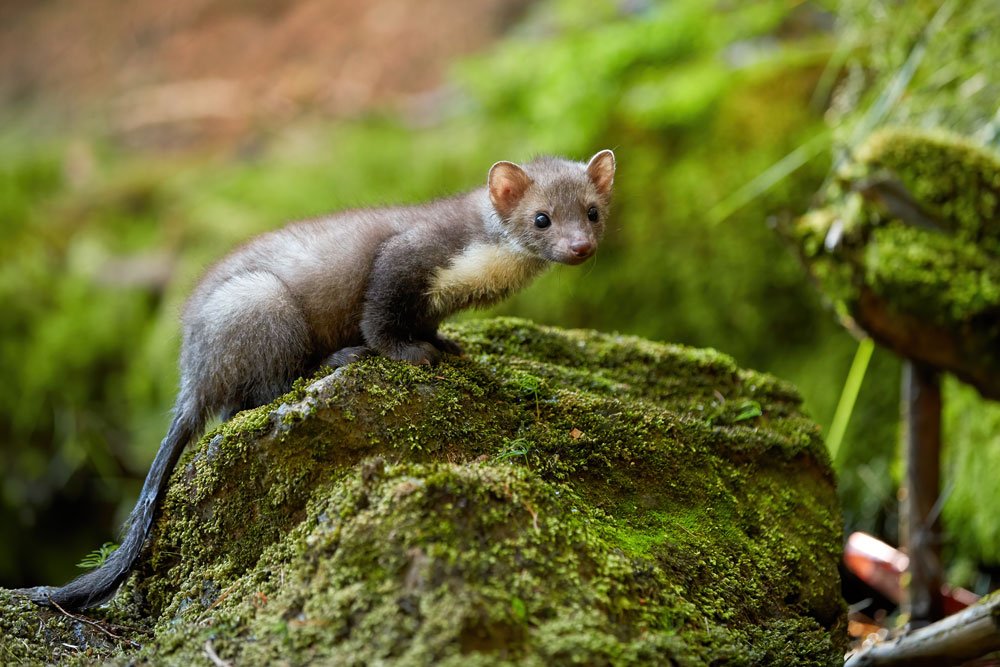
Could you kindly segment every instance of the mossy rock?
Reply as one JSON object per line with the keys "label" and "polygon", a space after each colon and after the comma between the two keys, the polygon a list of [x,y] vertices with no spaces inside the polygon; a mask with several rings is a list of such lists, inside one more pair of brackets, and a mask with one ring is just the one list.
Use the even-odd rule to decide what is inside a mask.
{"label": "mossy rock", "polygon": [[235,664],[586,665],[840,665],[846,625],[837,569],[842,528],[830,465],[816,426],[801,415],[795,389],[771,377],[740,369],[726,355],[626,337],[540,327],[522,320],[498,319],[457,324],[448,333],[464,344],[467,354],[433,367],[412,367],[376,357],[304,383],[274,404],[242,413],[206,436],[182,458],[142,564],[111,605],[90,613],[119,639],[4,592],[0,593],[0,660],[20,662],[203,664],[210,652]]}
{"label": "mossy rock", "polygon": [[825,194],[823,206],[808,213],[785,231],[823,290],[833,300],[849,327],[856,325],[899,355],[952,373],[976,387],[985,397],[1000,399],[1000,156],[962,137],[942,131],[890,128],[874,133],[839,170],[837,177]]}

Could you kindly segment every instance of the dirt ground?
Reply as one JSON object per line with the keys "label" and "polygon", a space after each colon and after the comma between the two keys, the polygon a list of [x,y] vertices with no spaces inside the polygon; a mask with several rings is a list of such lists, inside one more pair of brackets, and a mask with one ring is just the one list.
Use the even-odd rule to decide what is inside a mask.
{"label": "dirt ground", "polygon": [[307,112],[339,117],[356,115],[376,107],[401,105],[439,87],[455,57],[484,49],[516,21],[531,0],[255,0],[142,0],[124,3],[119,0],[7,0],[0,4],[0,108],[42,107],[56,117],[74,123],[82,115],[101,115],[117,134],[181,125],[197,125],[200,132],[228,134]]}

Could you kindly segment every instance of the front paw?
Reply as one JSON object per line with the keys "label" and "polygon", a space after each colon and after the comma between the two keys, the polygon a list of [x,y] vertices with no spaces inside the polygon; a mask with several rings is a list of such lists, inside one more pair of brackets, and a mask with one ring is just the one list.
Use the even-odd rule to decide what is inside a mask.
{"label": "front paw", "polygon": [[430,342],[441,352],[457,356],[462,356],[464,353],[460,345],[450,339],[437,335]]}
{"label": "front paw", "polygon": [[407,362],[416,365],[431,365],[436,363],[440,357],[441,353],[431,342],[422,341],[407,345],[403,345],[391,351],[387,356],[393,359]]}
{"label": "front paw", "polygon": [[344,366],[366,357],[374,355],[375,351],[366,346],[357,346],[353,347],[346,347],[334,353],[325,359],[322,365],[328,366],[335,369]]}

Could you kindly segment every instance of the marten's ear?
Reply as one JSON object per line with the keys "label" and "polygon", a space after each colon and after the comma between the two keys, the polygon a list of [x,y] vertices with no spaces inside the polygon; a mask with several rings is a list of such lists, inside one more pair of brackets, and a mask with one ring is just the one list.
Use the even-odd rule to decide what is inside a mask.
{"label": "marten's ear", "polygon": [[504,218],[509,217],[532,183],[531,179],[521,167],[511,162],[501,161],[494,164],[490,170],[488,178],[488,186],[490,199],[497,212]]}
{"label": "marten's ear", "polygon": [[588,176],[603,198],[607,198],[610,196],[612,189],[616,164],[614,153],[610,150],[605,149],[599,152],[592,157],[587,166],[587,172]]}

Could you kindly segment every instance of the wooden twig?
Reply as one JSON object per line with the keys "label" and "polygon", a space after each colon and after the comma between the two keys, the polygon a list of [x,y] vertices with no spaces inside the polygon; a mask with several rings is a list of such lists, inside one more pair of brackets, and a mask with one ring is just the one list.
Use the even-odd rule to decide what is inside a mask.
{"label": "wooden twig", "polygon": [[222,591],[222,592],[200,615],[197,622],[201,622],[205,620],[208,613],[224,600],[235,588],[237,584],[234,583]]}
{"label": "wooden twig", "polygon": [[1000,649],[1000,596],[992,596],[983,603],[969,607],[961,612],[919,629],[890,642],[877,644],[850,657],[844,667],[943,666],[959,664]]}
{"label": "wooden twig", "polygon": [[896,176],[886,173],[880,173],[874,176],[851,182],[851,188],[875,206],[882,209],[884,217],[891,217],[916,228],[935,233],[951,233],[945,224],[921,207],[916,197],[912,195]]}
{"label": "wooden twig", "polygon": [[942,405],[939,373],[928,366],[912,361],[905,361],[903,368],[903,413],[906,435],[906,492],[901,510],[901,532],[909,559],[909,581],[906,587],[905,607],[914,628],[942,619],[945,615],[941,591],[943,580],[943,570],[940,557],[941,541],[941,529],[937,511],[940,485],[941,417]]}
{"label": "wooden twig", "polygon": [[213,648],[211,638],[205,641],[204,650],[207,656],[216,667],[232,667],[232,664],[220,658]]}
{"label": "wooden twig", "polygon": [[48,603],[52,605],[64,615],[74,620],[91,626],[115,640],[126,642],[137,648],[141,648],[140,644],[132,640],[115,634],[106,628],[101,623],[68,612],[53,600],[49,599]]}

